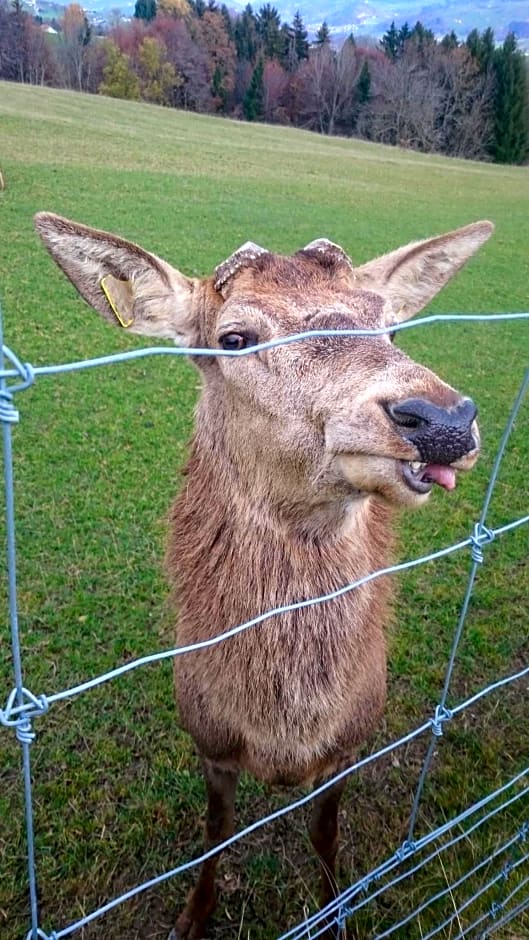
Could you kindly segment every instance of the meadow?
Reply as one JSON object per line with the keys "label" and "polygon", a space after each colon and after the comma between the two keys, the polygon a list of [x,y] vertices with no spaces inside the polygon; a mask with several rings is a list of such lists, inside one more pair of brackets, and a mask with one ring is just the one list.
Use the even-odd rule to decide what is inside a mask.
{"label": "meadow", "polygon": [[[142,340],[110,328],[86,307],[49,258],[32,229],[32,214],[45,208],[138,242],[191,275],[204,275],[246,240],[287,253],[322,235],[340,244],[359,263],[400,245],[487,217],[497,225],[495,237],[440,295],[428,312],[504,312],[529,310],[529,169],[458,161],[282,128],[246,124],[63,91],[0,83],[0,167],[8,185],[0,195],[0,292],[6,342],[21,359],[40,366],[142,347]],[[21,420],[14,433],[20,616],[26,686],[36,694],[58,691],[136,657],[173,646],[173,621],[162,570],[166,510],[176,489],[191,430],[199,377],[183,357],[160,358],[42,379],[16,398]],[[41,923],[47,931],[58,930],[123,891],[201,852],[204,790],[192,743],[177,727],[170,663],[140,669],[71,701],[63,701],[35,723],[32,750]],[[528,323],[438,325],[402,333],[397,343],[477,401],[484,451],[477,468],[451,495],[437,490],[427,508],[402,520],[399,559],[411,558],[467,537],[477,521],[500,435],[529,359],[529,327]],[[379,747],[429,718],[438,699],[471,559],[466,552],[402,575],[390,646],[390,691],[386,719],[370,749]],[[211,937],[268,940],[300,921],[315,906],[316,868],[305,833],[305,816],[297,811],[238,844],[222,861],[219,907]],[[528,680],[483,700],[447,727],[428,781],[418,826],[426,832],[504,782],[527,764]],[[529,661],[529,532],[523,527],[488,546],[478,579],[449,698],[451,705]],[[342,814],[341,883],[345,885],[389,855],[402,840],[426,742],[422,738],[394,756],[367,767],[349,783]],[[4,940],[19,940],[29,929],[19,748],[13,733],[0,729],[0,934]],[[527,816],[527,801],[481,833],[441,859],[420,878],[365,910],[352,931],[362,939],[380,932],[489,851]],[[193,877],[187,874],[130,902],[82,932],[84,938],[164,939]],[[513,433],[492,504],[489,525],[502,525],[528,512],[529,407],[526,402]],[[237,804],[240,829],[290,798],[244,779]],[[7,617],[0,633],[0,706],[13,686]],[[438,908],[397,936],[419,938],[441,917]],[[501,937],[529,938],[527,911]]]}

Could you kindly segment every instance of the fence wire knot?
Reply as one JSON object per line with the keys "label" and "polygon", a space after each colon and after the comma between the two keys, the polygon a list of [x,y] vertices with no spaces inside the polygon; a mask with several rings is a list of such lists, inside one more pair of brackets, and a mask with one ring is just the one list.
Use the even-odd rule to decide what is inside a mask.
{"label": "fence wire knot", "polygon": [[15,728],[17,739],[22,743],[31,744],[35,737],[31,727],[31,719],[44,714],[48,711],[49,705],[45,695],[36,696],[28,690],[22,687],[21,696],[16,688],[9,695],[5,708],[0,710],[0,725]]}
{"label": "fence wire knot", "polygon": [[58,940],[58,934],[54,931],[50,934],[45,933],[41,928],[37,928],[35,932],[32,928],[26,936],[26,940],[36,940],[37,937],[40,940]]}
{"label": "fence wire knot", "polygon": [[490,908],[490,915],[494,920],[500,914],[503,908],[503,903],[495,901],[492,904]]}
{"label": "fence wire knot", "polygon": [[19,422],[19,412],[14,406],[12,399],[12,394],[6,389],[0,391],[0,421],[4,423],[14,424]]}
{"label": "fence wire knot", "polygon": [[13,393],[24,390],[30,387],[35,382],[35,372],[33,366],[29,363],[22,363],[11,349],[3,344],[2,350],[5,357],[13,366],[21,380],[19,384],[8,387],[5,383],[6,376],[2,373],[1,377],[4,386],[0,389],[0,421],[6,423],[14,424],[19,422],[19,414],[13,403]]}
{"label": "fence wire knot", "polygon": [[438,705],[435,710],[434,718],[431,720],[432,732],[435,736],[439,737],[443,735],[443,723],[452,719],[453,717],[453,712],[444,705]]}
{"label": "fence wire knot", "polygon": [[372,882],[377,880],[376,876],[372,876],[371,873],[363,878],[359,886],[359,891],[365,895],[369,894],[371,888]]}
{"label": "fence wire knot", "polygon": [[396,859],[397,857],[399,861],[403,861],[415,852],[416,848],[416,843],[410,840],[405,840],[395,853]]}
{"label": "fence wire knot", "polygon": [[482,524],[479,522],[474,525],[474,531],[471,537],[471,555],[474,562],[481,564],[484,560],[484,556],[482,546],[489,544],[493,541],[496,533]]}
{"label": "fence wire knot", "polygon": [[5,357],[9,361],[16,371],[21,380],[21,384],[17,385],[11,387],[10,391],[18,391],[23,390],[31,386],[35,380],[35,374],[33,366],[29,363],[22,363],[13,351],[7,345],[2,345],[2,350]]}
{"label": "fence wire knot", "polygon": [[32,728],[31,719],[24,716],[20,716],[15,725],[15,731],[17,739],[21,744],[31,745],[35,739],[36,735]]}

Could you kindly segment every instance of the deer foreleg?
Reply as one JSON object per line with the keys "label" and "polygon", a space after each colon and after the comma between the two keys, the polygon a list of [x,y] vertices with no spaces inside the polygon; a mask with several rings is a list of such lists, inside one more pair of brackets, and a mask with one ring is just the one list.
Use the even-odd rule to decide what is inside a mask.
{"label": "deer foreleg", "polygon": [[[205,847],[207,851],[225,840],[234,832],[234,803],[239,773],[222,769],[204,759],[204,770],[208,799],[207,815],[205,830]],[[168,940],[198,940],[205,937],[206,924],[216,905],[215,873],[220,856],[220,852],[204,861],[201,867],[197,883],[190,893],[185,907],[177,922],[176,929],[171,934]]]}
{"label": "deer foreleg", "polygon": [[[338,807],[346,783],[344,779],[339,781],[314,799],[311,819],[309,826],[309,833],[312,844],[319,858],[321,875],[320,906],[324,907],[338,895],[339,891],[335,877],[336,869],[336,858],[338,849],[339,837]],[[346,936],[345,929],[341,929],[336,925],[330,925],[328,932],[324,933],[325,938],[342,938]],[[322,784],[322,780],[316,782],[316,787]]]}

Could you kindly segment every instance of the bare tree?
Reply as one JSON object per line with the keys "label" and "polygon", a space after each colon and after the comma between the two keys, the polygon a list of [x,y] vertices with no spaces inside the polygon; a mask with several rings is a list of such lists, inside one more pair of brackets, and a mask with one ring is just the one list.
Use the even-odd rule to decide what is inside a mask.
{"label": "bare tree", "polygon": [[487,159],[493,130],[494,77],[492,71],[483,73],[465,45],[446,52],[441,47],[437,47],[435,53],[438,82],[443,92],[443,107],[440,148],[451,155],[471,159]]}
{"label": "bare tree", "polygon": [[263,98],[264,118],[266,122],[284,123],[288,122],[288,116],[284,106],[285,98],[289,81],[288,75],[283,67],[277,61],[273,60],[265,63],[263,75]]}
{"label": "bare tree", "polygon": [[334,50],[330,43],[324,43],[311,50],[308,61],[299,69],[296,92],[296,102],[300,123],[307,128],[319,130],[322,134],[333,134],[338,129],[350,129],[354,97],[354,89],[360,73],[362,62],[352,42],[347,40],[338,51]]}
{"label": "bare tree", "polygon": [[429,45],[427,55],[412,42],[406,45],[403,55],[395,61],[376,59],[371,66],[372,96],[369,108],[364,110],[359,119],[357,130],[361,135],[380,142],[410,147],[426,152],[438,151],[469,158],[484,157],[491,130],[491,96],[490,79],[480,73],[466,47],[451,49],[435,44]]}
{"label": "bare tree", "polygon": [[65,9],[62,24],[62,36],[58,51],[63,71],[63,79],[66,87],[73,88],[81,91],[85,89],[86,70],[85,66],[86,58],[86,51],[89,45],[91,37],[91,29],[84,11],[78,3],[71,3]]}
{"label": "bare tree", "polygon": [[11,6],[6,2],[0,2],[0,77],[4,79],[23,82],[26,75],[26,61],[27,57],[25,23],[28,15],[23,11],[20,0],[16,0]]}
{"label": "bare tree", "polygon": [[28,16],[25,21],[24,26],[25,49],[26,55],[26,68],[25,81],[35,85],[43,85],[52,82],[56,77],[56,63],[49,44],[40,27]]}
{"label": "bare tree", "polygon": [[427,151],[435,150],[437,142],[436,118],[440,107],[440,93],[435,83],[430,81],[428,72],[420,67],[413,56],[406,54],[393,62],[389,60],[378,61],[372,72],[372,82],[373,94],[370,108],[359,118],[358,129],[361,134],[377,141],[397,145],[408,146]]}
{"label": "bare tree", "polygon": [[0,0],[0,78],[34,84],[45,84],[53,82],[56,77],[55,60],[50,46],[40,27],[22,7],[18,1],[10,5],[4,0]]}

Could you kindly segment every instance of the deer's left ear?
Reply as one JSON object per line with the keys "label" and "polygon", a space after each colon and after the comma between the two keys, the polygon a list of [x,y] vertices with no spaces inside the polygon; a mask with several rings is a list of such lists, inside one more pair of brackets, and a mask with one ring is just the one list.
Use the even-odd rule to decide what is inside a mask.
{"label": "deer's left ear", "polygon": [[490,236],[495,228],[490,221],[480,221],[438,237],[408,245],[371,261],[355,270],[356,282],[361,288],[371,290],[382,296],[388,301],[392,311],[392,322],[404,321],[423,309]]}
{"label": "deer's left ear", "polygon": [[136,245],[111,234],[99,231],[50,213],[38,213],[35,217],[35,227],[53,258],[88,303],[105,319],[114,325],[140,334],[169,339],[183,346],[198,346],[198,326],[195,322],[192,302],[195,283],[165,262]]}

